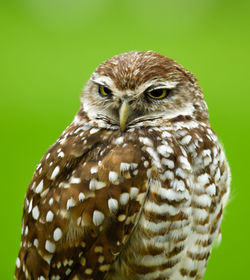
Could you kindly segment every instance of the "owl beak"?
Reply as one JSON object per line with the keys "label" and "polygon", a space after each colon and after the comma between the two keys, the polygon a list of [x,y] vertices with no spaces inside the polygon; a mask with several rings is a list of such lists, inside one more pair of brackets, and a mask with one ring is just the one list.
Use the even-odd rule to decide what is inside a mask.
{"label": "owl beak", "polygon": [[126,125],[129,114],[129,106],[127,102],[128,101],[123,101],[123,102],[120,108],[119,113],[120,123],[120,127],[122,132],[126,129]]}

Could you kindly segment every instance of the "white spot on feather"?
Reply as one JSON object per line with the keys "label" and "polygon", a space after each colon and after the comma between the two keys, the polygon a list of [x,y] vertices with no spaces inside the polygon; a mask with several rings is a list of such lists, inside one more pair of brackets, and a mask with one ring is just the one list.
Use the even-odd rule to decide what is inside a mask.
{"label": "white spot on feather", "polygon": [[43,181],[42,179],[36,188],[35,191],[36,193],[40,193],[43,189]]}
{"label": "white spot on feather", "polygon": [[178,158],[180,163],[182,164],[182,168],[187,170],[191,170],[191,166],[189,162],[186,157],[182,156],[178,156],[180,157]]}
{"label": "white spot on feather", "polygon": [[120,170],[121,172],[126,171],[128,171],[130,168],[130,164],[128,163],[121,162],[120,166]]}
{"label": "white spot on feather", "polygon": [[90,180],[89,187],[90,190],[95,190],[96,186],[96,184],[97,180],[94,178]]}
{"label": "white spot on feather", "polygon": [[131,163],[131,165],[130,165],[132,170],[136,169],[138,166],[138,164],[136,163]]}
{"label": "white spot on feather", "polygon": [[173,161],[165,158],[162,158],[161,162],[162,160],[162,164],[166,165],[168,168],[173,169],[174,167],[175,166]]}
{"label": "white spot on feather", "polygon": [[153,142],[151,141],[152,140],[147,137],[139,137],[139,141],[145,145],[148,146],[152,147],[153,146]]}
{"label": "white spot on feather", "polygon": [[76,204],[75,200],[71,197],[72,198],[68,199],[66,207],[67,209],[68,210],[76,205]]}
{"label": "white spot on feather", "polygon": [[211,203],[211,198],[206,194],[201,194],[203,195],[196,196],[195,199],[196,203],[200,206],[205,207],[210,207]]}
{"label": "white spot on feather", "polygon": [[34,239],[33,244],[37,249],[39,245],[38,239]]}
{"label": "white spot on feather", "polygon": [[161,168],[160,160],[158,156],[157,152],[155,152],[153,148],[149,147],[147,147],[146,150],[148,153],[153,159],[153,163],[157,168]]}
{"label": "white spot on feather", "polygon": [[174,152],[172,148],[168,145],[161,145],[157,147],[157,151],[163,156],[166,157],[170,156],[168,155]]}
{"label": "white spot on feather", "polygon": [[[155,213],[168,213],[171,215],[176,215],[180,211],[178,208],[174,207],[171,205],[165,204],[159,205],[151,201],[147,201],[147,203],[145,203],[145,210],[154,212]],[[170,195],[171,190],[173,192],[171,189],[167,190],[163,189],[166,191],[166,198],[171,199],[176,199],[177,197],[177,193],[172,194]]]}
{"label": "white spot on feather", "polygon": [[27,225],[25,228],[24,236],[25,234],[27,237],[29,229]]}
{"label": "white spot on feather", "polygon": [[56,166],[53,171],[51,175],[51,178],[52,180],[56,178],[56,177],[59,173],[60,169],[59,166]]}
{"label": "white spot on feather", "polygon": [[165,131],[162,133],[162,138],[171,138],[172,136],[169,132]]}
{"label": "white spot on feather", "polygon": [[118,221],[121,222],[125,221],[126,217],[126,215],[122,214],[118,216]]}
{"label": "white spot on feather", "polygon": [[108,201],[108,207],[111,213],[115,213],[118,209],[118,201],[116,199],[110,198]]}
{"label": "white spot on feather", "polygon": [[198,208],[193,208],[192,211],[195,217],[200,220],[205,220],[207,218],[208,214],[206,210]]}
{"label": "white spot on feather", "polygon": [[173,180],[174,178],[174,173],[172,171],[168,170],[164,173],[164,177],[165,175],[166,179]]}
{"label": "white spot on feather", "polygon": [[63,158],[64,157],[64,153],[62,151],[58,154],[58,158],[59,157]]}
{"label": "white spot on feather", "polygon": [[104,219],[104,214],[101,212],[97,210],[96,209],[93,213],[93,221],[94,225],[99,226],[101,223],[102,225],[102,223]]}
{"label": "white spot on feather", "polygon": [[78,199],[80,200],[78,201],[82,201],[86,198],[85,197],[84,193],[80,192],[82,193],[79,193]]}
{"label": "white spot on feather", "polygon": [[16,259],[16,267],[19,268],[20,268],[21,263],[19,257]]}
{"label": "white spot on feather", "polygon": [[69,268],[65,271],[65,275],[67,275],[67,276],[71,273],[71,269]]}
{"label": "white spot on feather", "polygon": [[216,157],[218,154],[218,150],[216,146],[215,145],[212,149],[214,157]]}
{"label": "white spot on feather", "polygon": [[183,137],[181,141],[180,141],[182,145],[186,145],[189,144],[192,138],[190,135],[185,135],[187,136]]}
{"label": "white spot on feather", "polygon": [[61,239],[62,235],[62,230],[58,227],[54,230],[53,237],[55,241],[57,241]]}
{"label": "white spot on feather", "polygon": [[50,198],[49,203],[50,206],[52,206],[54,199],[52,198]]}
{"label": "white spot on feather", "polygon": [[81,215],[80,217],[78,217],[77,221],[77,225],[83,227],[85,226],[84,220],[83,222]]}
{"label": "white spot on feather", "polygon": [[93,190],[97,190],[101,189],[107,185],[103,182],[99,181],[97,181],[94,177],[92,180],[91,178],[89,185],[89,189],[93,191]]}
{"label": "white spot on feather", "polygon": [[127,193],[122,193],[120,196],[120,201],[121,205],[126,205],[128,203],[129,199],[129,194]]}
{"label": "white spot on feather", "polygon": [[93,174],[98,172],[98,168],[99,167],[95,166],[90,169],[90,173]]}
{"label": "white spot on feather", "polygon": [[36,185],[36,182],[34,181],[31,187],[31,188],[33,191]]}
{"label": "white spot on feather", "polygon": [[52,221],[54,217],[54,215],[52,211],[50,209],[47,213],[46,217],[46,221],[48,222],[52,222]]}
{"label": "white spot on feather", "polygon": [[41,166],[41,163],[39,163],[36,168],[37,171]]}
{"label": "white spot on feather", "polygon": [[216,193],[216,188],[215,184],[210,184],[212,185],[209,185],[206,189],[207,194],[211,195],[215,195]]}
{"label": "white spot on feather", "polygon": [[99,131],[99,128],[93,128],[88,132],[91,134],[93,134]]}
{"label": "white spot on feather", "polygon": [[28,211],[29,214],[32,210],[33,202],[33,197],[30,201]]}
{"label": "white spot on feather", "polygon": [[218,182],[221,176],[220,168],[217,168],[217,170],[214,178],[215,182]]}
{"label": "white spot on feather", "polygon": [[174,190],[179,191],[184,191],[185,189],[185,185],[183,181],[182,180],[178,180],[176,179],[172,181],[171,180],[170,184],[173,188]]}
{"label": "white spot on feather", "polygon": [[187,178],[187,173],[184,171],[182,170],[184,169],[178,168],[176,170],[176,175],[177,175],[183,179]]}
{"label": "white spot on feather", "polygon": [[74,184],[78,184],[82,181],[81,180],[80,178],[72,177],[71,176],[70,183]]}
{"label": "white spot on feather", "polygon": [[41,194],[41,196],[42,198],[46,196],[49,191],[49,188],[45,189]]}
{"label": "white spot on feather", "polygon": [[199,175],[197,179],[198,183],[203,186],[207,184],[208,182],[209,184],[210,175],[206,173]]}
{"label": "white spot on feather", "polygon": [[135,187],[131,187],[130,190],[130,198],[133,199],[138,195],[139,191],[139,189]]}
{"label": "white spot on feather", "polygon": [[116,172],[112,171],[110,171],[109,174],[109,181],[112,183],[116,184],[118,179],[118,174]]}
{"label": "white spot on feather", "polygon": [[138,169],[133,171],[133,175],[137,175],[139,171]]}
{"label": "white spot on feather", "polygon": [[40,213],[39,210],[38,206],[35,206],[32,210],[32,216],[36,221],[38,218]]}
{"label": "white spot on feather", "polygon": [[123,137],[120,137],[114,140],[114,144],[118,145],[123,143],[124,139]]}
{"label": "white spot on feather", "polygon": [[45,245],[45,249],[50,253],[54,253],[56,248],[55,244],[51,242],[48,240],[46,240]]}

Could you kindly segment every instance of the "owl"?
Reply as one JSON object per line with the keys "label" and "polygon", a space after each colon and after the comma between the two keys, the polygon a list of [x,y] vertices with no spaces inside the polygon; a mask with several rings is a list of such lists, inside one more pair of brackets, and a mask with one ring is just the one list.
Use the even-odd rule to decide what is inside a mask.
{"label": "owl", "polygon": [[214,240],[220,239],[220,226],[224,207],[229,196],[230,172],[225,155],[215,133],[210,127],[207,107],[201,90],[195,77],[175,61],[153,52],[131,52],[112,57],[100,65],[91,76],[82,93],[80,108],[73,121],[43,157],[37,166],[25,197],[23,212],[21,247],[16,262],[15,279],[25,279],[112,280],[116,279],[149,280],[175,280],[202,279]]}

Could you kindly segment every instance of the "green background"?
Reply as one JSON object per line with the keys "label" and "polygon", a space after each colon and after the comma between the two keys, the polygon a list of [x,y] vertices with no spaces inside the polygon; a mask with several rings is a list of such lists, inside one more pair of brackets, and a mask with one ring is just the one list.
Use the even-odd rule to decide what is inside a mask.
{"label": "green background", "polygon": [[111,0],[1,0],[0,5],[0,68],[1,168],[1,189],[0,198],[1,230],[0,234],[1,246],[0,260],[1,266],[1,279],[13,279],[14,266],[20,242],[22,206],[26,189],[36,165],[44,153],[71,121],[79,106],[79,98],[82,87],[98,64],[113,55],[132,50],[153,50],[175,59],[196,75],[204,91],[211,118],[212,127],[217,133],[225,148],[232,172],[232,185],[231,198],[224,214],[222,243],[214,249],[204,279],[250,279],[249,266],[250,232],[249,205],[250,187],[248,182],[250,153],[249,148],[250,132],[249,113],[250,17],[250,1],[198,0],[129,0],[125,1]]}

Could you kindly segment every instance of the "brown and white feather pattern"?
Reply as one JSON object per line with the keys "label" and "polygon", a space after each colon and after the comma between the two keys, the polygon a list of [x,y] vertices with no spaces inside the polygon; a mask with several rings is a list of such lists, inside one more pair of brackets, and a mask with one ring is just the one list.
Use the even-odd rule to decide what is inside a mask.
{"label": "brown and white feather pattern", "polygon": [[[119,124],[108,124],[105,128],[102,120],[90,118],[88,113],[81,108],[76,118],[44,156],[37,167],[25,198],[22,226],[22,238],[21,247],[16,263],[15,279],[69,279],[73,280],[90,279],[98,280],[129,279],[158,280],[202,279],[211,250],[213,241],[219,238],[223,208],[229,195],[230,173],[224,154],[215,134],[211,129],[206,118],[206,113],[198,116],[178,114],[167,119],[158,119],[150,125],[147,119],[144,124],[131,121],[131,125],[124,132],[119,129]],[[120,85],[120,90],[127,86],[133,91],[137,85],[132,83]],[[128,80],[133,79],[133,75],[125,71]],[[199,103],[196,107],[197,111],[206,103]],[[109,78],[116,79],[109,72]],[[143,85],[149,77],[145,81],[140,78]]]}

